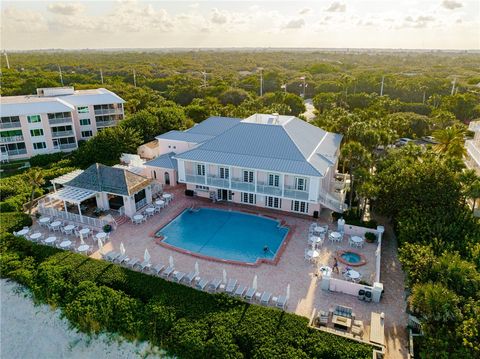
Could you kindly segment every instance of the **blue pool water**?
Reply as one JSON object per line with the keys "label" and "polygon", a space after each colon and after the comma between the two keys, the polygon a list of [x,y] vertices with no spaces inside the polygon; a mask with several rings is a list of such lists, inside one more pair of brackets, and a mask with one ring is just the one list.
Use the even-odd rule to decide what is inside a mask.
{"label": "blue pool water", "polygon": [[[286,236],[289,228],[279,227],[279,221],[263,217],[237,212],[206,208],[191,210],[187,209],[171,222],[160,230],[157,235],[164,236],[164,242],[173,246],[203,255],[220,259],[253,263],[262,258],[273,259]],[[265,246],[269,248],[268,252],[263,251]]]}
{"label": "blue pool water", "polygon": [[355,264],[360,262],[361,261],[361,257],[357,254],[352,252],[346,252],[341,255],[341,256],[344,260],[350,263]]}

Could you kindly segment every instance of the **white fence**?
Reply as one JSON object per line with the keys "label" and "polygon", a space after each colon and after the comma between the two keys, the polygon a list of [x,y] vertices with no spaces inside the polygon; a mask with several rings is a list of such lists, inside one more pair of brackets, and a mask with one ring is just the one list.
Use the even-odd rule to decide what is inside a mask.
{"label": "white fence", "polygon": [[38,210],[42,215],[52,217],[59,218],[70,221],[75,222],[94,227],[101,229],[107,224],[111,225],[116,230],[116,221],[111,222],[104,220],[96,218],[89,217],[84,215],[81,216],[77,214],[63,211],[60,211],[50,207],[45,207],[39,204]]}
{"label": "white fence", "polygon": [[329,289],[332,291],[338,292],[355,296],[357,296],[360,289],[364,289],[366,290],[373,291],[373,287],[359,284],[356,283],[343,280],[334,278],[330,278],[330,285]]}

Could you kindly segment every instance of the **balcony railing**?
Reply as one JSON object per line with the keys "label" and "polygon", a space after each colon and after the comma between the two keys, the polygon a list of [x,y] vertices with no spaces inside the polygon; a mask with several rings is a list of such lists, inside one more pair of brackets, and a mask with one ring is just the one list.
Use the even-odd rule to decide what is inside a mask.
{"label": "balcony railing", "polygon": [[70,131],[59,131],[53,132],[52,130],[52,138],[65,137],[73,136],[74,134],[73,130],[68,130]]}
{"label": "balcony railing", "polygon": [[19,121],[15,121],[17,122],[10,122],[0,123],[0,129],[16,128],[20,128],[21,126],[21,122]]}
{"label": "balcony railing", "polygon": [[275,196],[282,196],[282,188],[280,187],[272,186],[268,185],[265,183],[257,182],[257,193],[265,194]]}
{"label": "balcony railing", "polygon": [[72,118],[70,117],[65,117],[63,118],[58,118],[50,119],[48,120],[50,125],[56,125],[66,123],[70,123],[72,122]]}
{"label": "balcony railing", "polygon": [[255,192],[255,184],[250,182],[245,182],[240,179],[234,179],[232,178],[231,184],[231,188],[235,190],[238,190],[248,192]]}
{"label": "balcony railing", "polygon": [[27,150],[25,149],[17,149],[15,150],[7,150],[8,155],[11,156],[27,154]]}
{"label": "balcony railing", "polygon": [[207,185],[213,186],[216,187],[229,188],[229,179],[220,178],[220,177],[211,176],[207,176]]}
{"label": "balcony railing", "polygon": [[348,209],[348,206],[344,203],[343,198],[337,198],[332,195],[332,194],[325,192],[321,191],[319,194],[318,201],[329,208],[337,212],[343,212]]}
{"label": "balcony railing", "polygon": [[205,185],[205,176],[200,175],[186,174],[186,181],[190,183],[193,183]]}
{"label": "balcony railing", "polygon": [[68,143],[66,144],[59,144],[53,147],[57,150],[70,149],[78,147],[76,143]]}
{"label": "balcony railing", "polygon": [[467,152],[470,158],[475,162],[477,167],[480,167],[480,143],[476,142],[474,141],[476,140],[467,140],[466,142],[466,146]]}
{"label": "balcony railing", "polygon": [[96,121],[97,128],[98,127],[103,127],[114,126],[119,121],[115,120],[111,120],[107,121]]}
{"label": "balcony railing", "polygon": [[23,135],[15,135],[17,136],[1,137],[0,136],[0,141],[1,143],[18,142],[24,141],[24,139]]}
{"label": "balcony railing", "polygon": [[291,187],[285,186],[284,193],[284,197],[286,197],[298,200],[308,200],[309,195],[307,191],[302,191]]}
{"label": "balcony railing", "polygon": [[117,114],[121,114],[122,112],[123,111],[119,108],[115,108],[111,109],[98,109],[94,110],[95,115],[102,115]]}

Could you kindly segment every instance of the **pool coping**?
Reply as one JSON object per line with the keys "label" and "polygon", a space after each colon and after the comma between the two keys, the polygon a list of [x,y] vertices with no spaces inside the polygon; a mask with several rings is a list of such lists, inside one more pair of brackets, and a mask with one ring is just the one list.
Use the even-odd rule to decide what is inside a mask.
{"label": "pool coping", "polygon": [[[174,246],[164,242],[164,237],[155,235],[161,230],[169,224],[186,210],[191,208],[185,207],[175,212],[174,216],[170,220],[170,221],[160,227],[152,233],[149,234],[153,239],[156,244],[168,249],[170,249],[180,253],[190,255],[197,258],[209,261],[242,266],[249,267],[257,267],[262,264],[277,265],[295,231],[295,225],[288,225],[284,219],[276,217],[272,215],[254,211],[237,208],[234,211],[246,214],[249,214],[276,220],[278,223],[279,227],[283,227],[288,229],[288,232],[277,251],[275,257],[272,259],[259,258],[254,262],[244,262],[233,260],[228,260],[204,255]],[[221,210],[226,210],[215,206],[202,205],[198,207],[211,208]]]}
{"label": "pool coping", "polygon": [[[347,249],[343,249],[336,252],[336,256],[338,260],[339,261],[344,264],[348,266],[355,267],[359,267],[364,265],[367,263],[366,258],[364,255],[354,250]],[[346,253],[349,252],[356,254],[360,257],[360,261],[357,263],[351,263],[345,260],[341,257],[344,253]]]}

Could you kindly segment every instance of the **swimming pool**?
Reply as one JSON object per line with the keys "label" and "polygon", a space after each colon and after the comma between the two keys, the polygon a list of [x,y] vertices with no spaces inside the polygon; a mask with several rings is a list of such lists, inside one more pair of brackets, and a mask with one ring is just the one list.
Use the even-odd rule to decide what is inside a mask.
{"label": "swimming pool", "polygon": [[[164,236],[163,242],[179,249],[215,259],[241,262],[253,264],[261,259],[273,260],[277,252],[288,233],[289,228],[279,226],[279,221],[265,217],[233,211],[205,208],[200,208],[193,210],[187,209],[177,216],[174,220],[157,232],[156,236]],[[267,247],[267,252],[263,249]]]}

